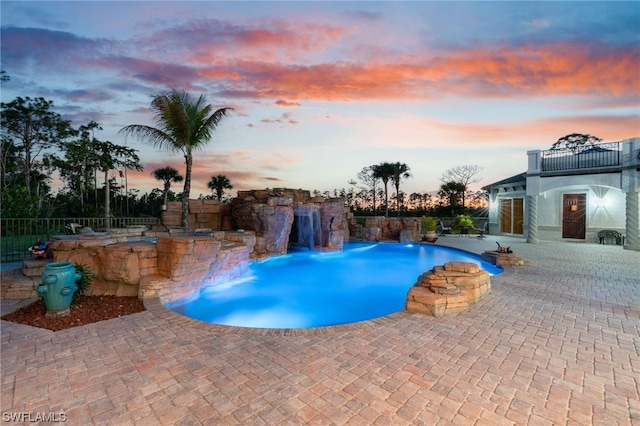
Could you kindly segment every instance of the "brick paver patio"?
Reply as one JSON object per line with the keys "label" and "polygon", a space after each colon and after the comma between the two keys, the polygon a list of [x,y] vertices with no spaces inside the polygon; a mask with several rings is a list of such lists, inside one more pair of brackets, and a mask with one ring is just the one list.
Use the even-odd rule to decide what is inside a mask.
{"label": "brick paver patio", "polygon": [[[492,292],[469,311],[439,319],[400,312],[387,317],[361,323],[316,330],[264,330],[223,327],[194,321],[165,310],[157,301],[150,301],[146,312],[63,331],[54,332],[2,321],[2,422],[9,424],[16,413],[63,413],[69,425],[304,425],[308,424],[365,425],[515,425],[640,425],[640,253],[612,245],[557,243],[526,244],[522,239],[489,236],[485,238],[446,236],[437,242],[478,253],[496,248],[496,241],[511,247],[532,265],[514,268],[492,279]],[[2,301],[3,314],[16,304]]]}

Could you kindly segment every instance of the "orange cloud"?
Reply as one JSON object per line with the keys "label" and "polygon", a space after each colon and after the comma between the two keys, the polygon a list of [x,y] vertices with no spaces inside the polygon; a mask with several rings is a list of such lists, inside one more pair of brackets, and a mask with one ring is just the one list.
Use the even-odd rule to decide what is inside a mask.
{"label": "orange cloud", "polygon": [[477,97],[519,97],[525,95],[553,95],[566,94],[575,95],[606,94],[621,95],[640,92],[640,81],[637,77],[637,71],[640,67],[640,57],[632,47],[591,46],[562,43],[549,45],[528,45],[515,47],[466,49],[447,53],[432,59],[413,58],[415,59],[385,57],[385,62],[358,63],[342,62],[305,65],[229,59],[227,63],[202,68],[199,73],[204,77],[223,81],[224,93],[230,96],[257,98],[273,98],[290,102],[300,100],[351,101],[369,99],[420,99],[440,97],[449,93]]}

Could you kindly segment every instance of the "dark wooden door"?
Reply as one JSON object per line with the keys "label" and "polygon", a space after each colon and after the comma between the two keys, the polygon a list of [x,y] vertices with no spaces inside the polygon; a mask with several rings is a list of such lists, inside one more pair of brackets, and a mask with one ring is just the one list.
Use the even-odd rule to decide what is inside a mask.
{"label": "dark wooden door", "polygon": [[563,215],[562,238],[585,239],[586,219],[586,194],[563,194]]}

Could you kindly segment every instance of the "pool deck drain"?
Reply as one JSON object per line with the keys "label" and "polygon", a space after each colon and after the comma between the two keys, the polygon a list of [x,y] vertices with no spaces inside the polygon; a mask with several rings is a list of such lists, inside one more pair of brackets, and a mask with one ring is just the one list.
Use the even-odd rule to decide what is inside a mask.
{"label": "pool deck drain", "polygon": [[[435,243],[478,253],[495,248],[495,241],[510,247],[531,265],[509,268],[505,273],[492,277],[492,293],[466,312],[440,318],[402,312],[374,320],[318,329],[248,329],[207,324],[168,311],[156,300],[147,301],[148,311],[58,332],[2,321],[2,409],[4,422],[13,413],[65,413],[67,424],[125,425],[218,424],[267,425],[339,424],[358,425],[381,424],[461,424],[466,425],[575,424],[640,425],[640,292],[639,253],[611,245],[559,243],[526,244],[523,239],[489,236],[484,239],[448,236]],[[19,306],[19,302],[2,300],[2,313]]]}

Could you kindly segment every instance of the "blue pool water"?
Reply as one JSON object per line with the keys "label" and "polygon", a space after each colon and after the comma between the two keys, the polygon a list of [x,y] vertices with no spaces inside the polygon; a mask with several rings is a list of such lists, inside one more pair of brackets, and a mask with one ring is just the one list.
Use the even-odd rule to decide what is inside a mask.
{"label": "blue pool water", "polygon": [[259,261],[252,262],[247,273],[238,279],[203,289],[196,297],[167,303],[166,307],[185,316],[211,323],[234,326],[264,328],[305,328],[343,324],[376,318],[403,310],[407,292],[421,274],[437,265],[452,261],[475,262],[491,274],[498,274],[503,270],[483,261],[476,255],[466,252],[434,245],[385,243],[370,244],[364,243],[346,243],[343,252],[296,252]]}

